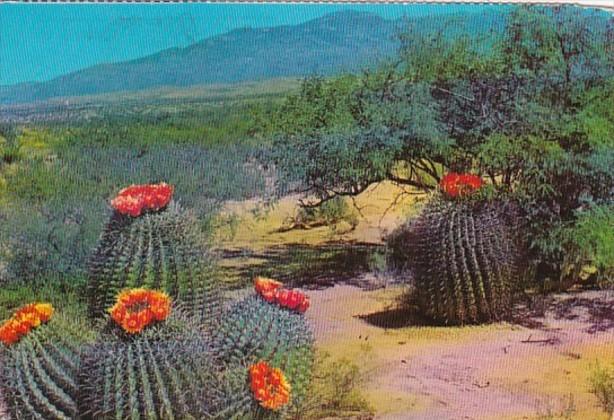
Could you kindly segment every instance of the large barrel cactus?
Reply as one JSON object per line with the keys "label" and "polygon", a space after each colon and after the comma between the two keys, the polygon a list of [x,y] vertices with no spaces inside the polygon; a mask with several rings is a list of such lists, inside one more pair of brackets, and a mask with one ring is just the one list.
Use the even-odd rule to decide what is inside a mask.
{"label": "large barrel cactus", "polygon": [[393,252],[402,256],[401,261],[413,273],[418,301],[424,314],[438,322],[445,324],[458,324],[490,322],[504,319],[511,310],[513,292],[519,281],[519,251],[508,212],[510,207],[498,202],[469,195],[481,186],[481,180],[475,176],[451,174],[454,176],[443,179],[443,196],[435,198],[428,203],[420,216],[403,227],[391,237]]}
{"label": "large barrel cactus", "polygon": [[292,390],[292,400],[290,406],[299,406],[309,385],[313,360],[313,336],[303,314],[280,306],[273,302],[268,302],[259,295],[251,295],[231,305],[225,313],[213,337],[213,353],[226,364],[238,364],[248,366],[263,360],[282,370],[290,383]]}
{"label": "large barrel cactus", "polygon": [[84,324],[76,322],[65,316],[60,314],[47,323],[31,331],[17,342],[5,348],[2,355],[4,365],[0,382],[0,387],[8,406],[11,417],[17,419],[38,419],[43,420],[72,419],[77,416],[78,373],[81,356],[81,346],[95,339]]}
{"label": "large barrel cactus", "polygon": [[167,207],[154,212],[146,212],[136,217],[114,212],[100,237],[99,244],[91,257],[89,267],[88,297],[90,311],[93,316],[100,316],[112,305],[118,293],[124,288],[144,287],[163,290],[170,294],[176,301],[204,322],[212,324],[221,310],[220,295],[215,279],[212,258],[199,237],[196,220],[176,203],[171,202]]}

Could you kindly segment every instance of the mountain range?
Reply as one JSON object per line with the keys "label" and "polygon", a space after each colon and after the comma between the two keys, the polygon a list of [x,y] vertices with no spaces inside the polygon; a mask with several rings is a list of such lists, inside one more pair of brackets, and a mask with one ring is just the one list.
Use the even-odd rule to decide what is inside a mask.
{"label": "mountain range", "polygon": [[124,62],[100,64],[47,81],[6,86],[0,86],[0,103],[7,105],[55,98],[141,90],[163,87],[185,87],[194,85],[231,83],[287,77],[301,77],[313,74],[329,75],[345,71],[354,71],[371,66],[395,53],[399,46],[397,36],[405,25],[413,24],[418,30],[429,31],[450,26],[450,22],[455,22],[455,28],[463,27],[476,33],[498,27],[505,19],[501,8],[460,15],[436,15],[410,19],[389,20],[371,13],[347,11],[335,13],[297,25],[266,28],[239,28],[224,34],[208,38],[184,48],[172,48],[138,59]]}

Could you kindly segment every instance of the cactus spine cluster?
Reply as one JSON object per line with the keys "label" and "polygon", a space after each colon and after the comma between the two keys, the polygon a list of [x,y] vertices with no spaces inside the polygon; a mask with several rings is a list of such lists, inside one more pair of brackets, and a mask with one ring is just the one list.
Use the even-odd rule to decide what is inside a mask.
{"label": "cactus spine cluster", "polygon": [[205,322],[213,322],[221,310],[220,296],[215,282],[212,257],[199,239],[195,219],[177,204],[172,202],[164,209],[157,212],[149,212],[135,218],[114,211],[100,238],[99,243],[90,260],[89,267],[88,296],[90,313],[95,316],[101,316],[113,303],[118,293],[125,288],[143,287],[165,291],[186,309]]}
{"label": "cactus spine cluster", "polygon": [[215,395],[215,371],[202,340],[194,339],[183,340],[180,338],[159,340],[155,337],[146,336],[127,341],[116,341],[100,342],[85,351],[79,376],[79,392],[78,405],[80,417],[86,419],[102,418],[107,419],[129,418],[134,419],[196,419],[207,418],[215,405],[212,400]]}
{"label": "cactus spine cluster", "polygon": [[292,406],[298,406],[305,395],[310,380],[313,361],[313,337],[304,315],[268,302],[258,295],[252,295],[234,303],[226,312],[213,337],[213,351],[225,364],[251,364],[263,359],[283,370],[292,387]]}
{"label": "cactus spine cluster", "polygon": [[501,320],[510,313],[513,290],[518,281],[518,250],[511,230],[497,206],[483,202],[433,200],[410,227],[410,233],[406,243],[409,260],[415,279],[418,300],[425,314],[437,321],[446,324],[480,323]]}
{"label": "cactus spine cluster", "polygon": [[7,402],[9,413],[14,419],[73,419],[77,416],[78,374],[80,363],[82,346],[93,339],[83,334],[83,326],[75,323],[68,318],[60,315],[31,332],[17,343],[5,349],[2,355],[4,365],[0,387]]}

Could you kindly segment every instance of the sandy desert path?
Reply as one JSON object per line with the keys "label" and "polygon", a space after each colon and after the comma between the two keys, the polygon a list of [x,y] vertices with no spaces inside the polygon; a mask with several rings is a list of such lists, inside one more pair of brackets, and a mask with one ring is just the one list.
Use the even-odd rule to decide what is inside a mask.
{"label": "sandy desert path", "polygon": [[599,358],[602,362],[614,360],[614,294],[605,292],[587,292],[559,295],[544,303],[543,314],[533,314],[519,307],[519,324],[499,324],[463,328],[406,325],[412,322],[396,309],[392,302],[402,293],[400,287],[368,291],[352,286],[336,286],[331,288],[308,292],[313,302],[309,316],[315,330],[318,347],[338,357],[348,357],[364,370],[363,392],[376,411],[375,419],[594,419],[609,419],[589,390],[588,378],[592,367]]}

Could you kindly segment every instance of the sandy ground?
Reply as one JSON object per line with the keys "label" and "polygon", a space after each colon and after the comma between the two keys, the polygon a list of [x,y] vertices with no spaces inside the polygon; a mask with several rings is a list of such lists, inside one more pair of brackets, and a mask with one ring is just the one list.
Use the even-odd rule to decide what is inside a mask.
{"label": "sandy ground", "polygon": [[375,409],[377,419],[531,419],[541,418],[609,419],[601,410],[596,399],[588,390],[588,378],[591,368],[599,358],[603,364],[614,362],[614,305],[614,295],[596,292],[557,296],[547,304],[543,316],[523,314],[522,325],[510,324],[457,328],[448,327],[404,326],[403,315],[396,312],[391,303],[400,292],[398,287],[369,292],[353,286],[337,286],[329,289],[308,292],[313,302],[309,316],[315,330],[318,346],[338,357],[349,357],[362,368],[365,376],[363,391]]}

